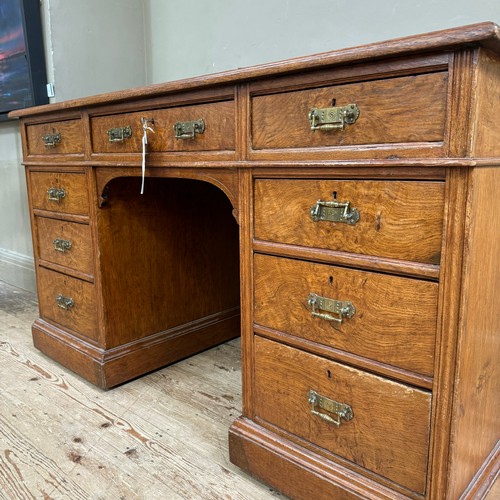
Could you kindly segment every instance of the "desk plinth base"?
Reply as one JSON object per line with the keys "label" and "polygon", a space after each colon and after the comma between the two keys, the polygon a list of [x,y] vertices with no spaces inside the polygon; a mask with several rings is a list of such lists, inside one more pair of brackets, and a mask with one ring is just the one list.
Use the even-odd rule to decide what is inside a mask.
{"label": "desk plinth base", "polygon": [[69,334],[65,331],[41,319],[36,320],[32,327],[33,341],[36,348],[65,367],[102,389],[108,389],[154,370],[175,362],[239,336],[240,328],[240,320],[239,309],[224,313],[217,314],[176,327],[112,349],[101,349]]}
{"label": "desk plinth base", "polygon": [[[363,498],[376,499],[415,498],[415,495],[406,496],[340,465],[317,455],[259,425],[244,417],[239,417],[229,429],[229,453],[231,462],[254,477],[296,500],[351,500]],[[497,443],[461,496],[462,500],[472,500],[478,498],[485,498],[495,482],[500,461],[500,443]],[[424,498],[431,498],[433,495],[427,494]]]}
{"label": "desk plinth base", "polygon": [[339,465],[330,462],[304,449],[245,418],[241,417],[234,422],[229,431],[229,450],[231,462],[256,478],[297,500],[352,500],[362,498],[394,498],[394,493],[380,485]]}

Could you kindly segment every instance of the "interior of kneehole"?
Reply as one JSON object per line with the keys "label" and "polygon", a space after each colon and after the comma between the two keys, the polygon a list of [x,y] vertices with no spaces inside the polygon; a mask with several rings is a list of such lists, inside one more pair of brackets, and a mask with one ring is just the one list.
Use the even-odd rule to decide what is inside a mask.
{"label": "interior of kneehole", "polygon": [[[239,336],[240,279],[239,274],[239,229],[230,200],[219,187],[201,180],[174,178],[145,178],[144,194],[140,194],[141,177],[118,177],[107,183],[105,205],[97,211],[97,222],[101,268],[100,272],[106,328],[106,349],[155,336],[178,336],[198,328],[198,335],[191,338],[186,333],[186,342],[190,342],[193,353],[204,349],[204,343],[213,344]],[[199,331],[208,325],[206,332],[207,339]]]}

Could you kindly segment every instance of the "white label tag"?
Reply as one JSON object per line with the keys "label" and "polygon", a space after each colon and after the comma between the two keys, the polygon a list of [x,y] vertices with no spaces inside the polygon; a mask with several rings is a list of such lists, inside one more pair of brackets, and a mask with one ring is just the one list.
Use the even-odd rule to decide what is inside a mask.
{"label": "white label tag", "polygon": [[147,143],[148,143],[147,134],[148,130],[154,133],[156,132],[148,124],[154,125],[154,119],[149,120],[143,117],[142,116],[141,120],[143,128],[142,145],[142,176],[141,189],[140,194],[144,194],[145,172],[146,163]]}

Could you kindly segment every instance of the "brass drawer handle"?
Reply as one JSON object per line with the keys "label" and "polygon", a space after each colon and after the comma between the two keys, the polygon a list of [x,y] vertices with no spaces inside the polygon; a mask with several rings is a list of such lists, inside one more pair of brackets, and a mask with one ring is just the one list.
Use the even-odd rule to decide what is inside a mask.
{"label": "brass drawer handle", "polygon": [[318,200],[314,206],[310,210],[311,219],[315,222],[321,221],[338,222],[346,223],[350,225],[354,225],[359,221],[360,217],[359,211],[355,208],[350,206],[350,201],[343,202]]}
{"label": "brass drawer handle", "polygon": [[74,302],[73,298],[63,296],[62,294],[58,294],[56,298],[56,304],[61,308],[65,310],[69,310],[74,306]]}
{"label": "brass drawer handle", "polygon": [[[340,403],[321,395],[313,390],[308,390],[308,403],[311,405],[310,412],[314,415],[329,423],[333,424],[338,427],[342,424],[342,419],[349,422],[354,416],[351,406],[344,403]],[[324,411],[318,411],[318,408]]]}
{"label": "brass drawer handle", "polygon": [[132,129],[130,125],[126,125],[128,126],[122,127],[112,128],[107,130],[108,138],[109,142],[115,143],[120,142],[118,143],[123,143],[125,139],[132,137]]}
{"label": "brass drawer handle", "polygon": [[[356,311],[354,305],[348,301],[341,301],[320,296],[314,293],[310,293],[308,297],[308,304],[311,310],[311,315],[324,320],[342,323],[344,318],[352,318]],[[321,313],[317,311],[320,310],[326,311],[329,313]]]}
{"label": "brass drawer handle", "polygon": [[175,132],[175,139],[191,139],[195,138],[195,134],[200,134],[204,133],[205,129],[205,123],[203,119],[199,119],[199,120],[183,122],[176,122],[173,127]]}
{"label": "brass drawer handle", "polygon": [[61,134],[53,129],[52,133],[48,133],[43,135],[42,136],[43,141],[46,148],[53,148],[57,146],[61,141]]}
{"label": "brass drawer handle", "polygon": [[65,240],[60,238],[56,238],[53,242],[54,248],[54,250],[63,253],[70,250],[72,246],[72,242],[69,240]]}
{"label": "brass drawer handle", "polygon": [[52,187],[47,190],[48,200],[57,202],[59,203],[62,199],[66,197],[66,192],[63,188],[58,188]]}
{"label": "brass drawer handle", "polygon": [[344,129],[345,124],[354,124],[358,118],[360,113],[358,106],[355,104],[350,104],[338,107],[318,108],[312,108],[309,113],[308,117],[311,126],[311,130],[321,130],[325,131],[339,129]]}

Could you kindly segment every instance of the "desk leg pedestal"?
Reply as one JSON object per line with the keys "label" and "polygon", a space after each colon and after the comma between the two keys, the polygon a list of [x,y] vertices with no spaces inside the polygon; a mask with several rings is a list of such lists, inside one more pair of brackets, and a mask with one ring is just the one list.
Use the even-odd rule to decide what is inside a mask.
{"label": "desk leg pedestal", "polygon": [[239,310],[231,310],[206,317],[108,350],[99,348],[69,334],[63,330],[41,319],[36,320],[32,328],[33,339],[35,347],[48,356],[102,389],[107,389],[232,339],[239,335],[240,327],[240,319]]}

